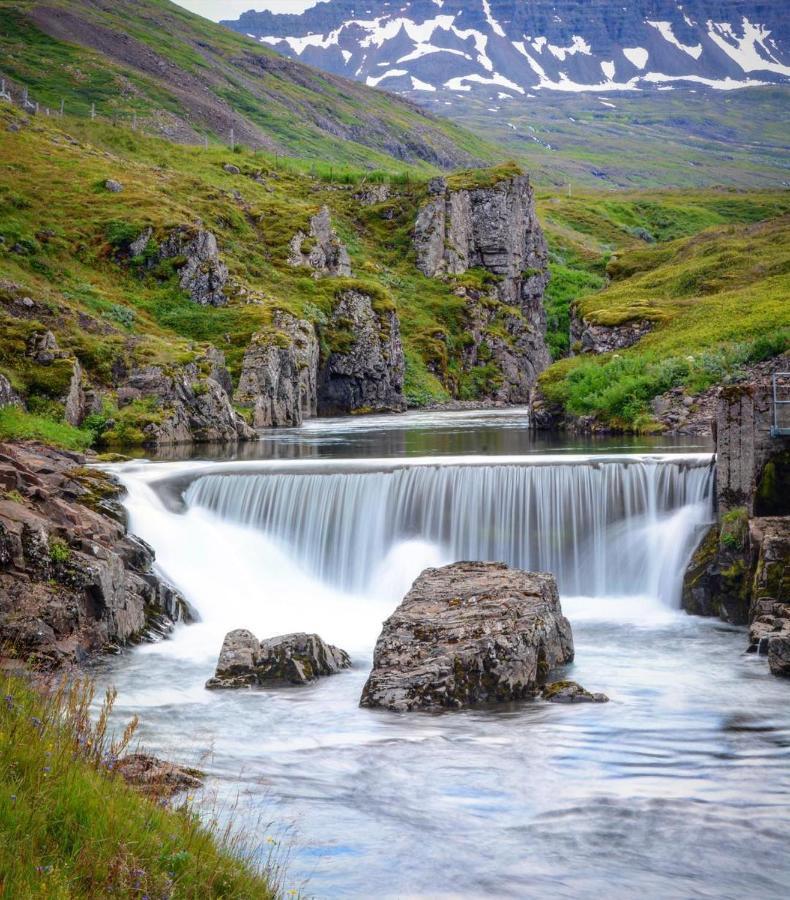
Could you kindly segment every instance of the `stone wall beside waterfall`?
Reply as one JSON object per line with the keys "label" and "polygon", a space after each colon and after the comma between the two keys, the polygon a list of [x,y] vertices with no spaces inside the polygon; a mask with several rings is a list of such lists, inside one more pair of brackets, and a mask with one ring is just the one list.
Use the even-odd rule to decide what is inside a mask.
{"label": "stone wall beside waterfall", "polygon": [[[717,448],[717,523],[706,533],[684,575],[683,606],[690,613],[718,617],[730,623],[750,625],[750,649],[767,655],[774,674],[790,675],[790,461],[790,437],[772,435],[772,384],[769,375],[755,380],[723,387],[720,391],[715,424]],[[787,369],[787,360],[778,359],[776,364]]]}

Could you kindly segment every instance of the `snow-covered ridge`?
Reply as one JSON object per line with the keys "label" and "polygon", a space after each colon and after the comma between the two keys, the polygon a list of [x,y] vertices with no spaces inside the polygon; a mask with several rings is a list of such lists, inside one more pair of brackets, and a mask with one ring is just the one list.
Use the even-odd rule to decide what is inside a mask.
{"label": "snow-covered ridge", "polygon": [[769,22],[765,3],[736,0],[639,0],[620,7],[600,0],[589,0],[581,13],[579,3],[560,0],[400,0],[327,0],[298,16],[250,12],[228,25],[288,55],[329,71],[397,92],[484,92],[494,101],[535,91],[607,92],[648,90],[658,85],[701,86],[724,90],[790,80],[790,13],[785,3],[776,3]]}

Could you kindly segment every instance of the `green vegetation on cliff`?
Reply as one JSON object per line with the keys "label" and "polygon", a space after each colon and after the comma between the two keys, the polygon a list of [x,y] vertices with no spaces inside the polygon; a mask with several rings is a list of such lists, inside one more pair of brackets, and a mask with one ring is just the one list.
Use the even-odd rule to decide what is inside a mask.
{"label": "green vegetation on cliff", "polygon": [[546,395],[574,415],[592,415],[611,427],[646,429],[653,427],[648,401],[672,387],[683,387],[695,393],[737,372],[743,365],[785,352],[790,338],[790,309],[787,298],[790,287],[790,196],[785,192],[742,193],[718,190],[680,194],[655,192],[606,197],[583,195],[574,199],[543,197],[538,205],[553,249],[554,282],[547,296],[550,349],[566,353],[569,348],[567,327],[573,306],[578,317],[594,325],[612,327],[639,321],[649,322],[652,330],[633,346],[615,353],[576,356],[558,361],[540,379]]}
{"label": "green vegetation on cliff", "polygon": [[115,771],[118,756],[128,743],[135,728],[114,740],[107,734],[105,715],[92,725],[90,715],[90,690],[78,684],[43,695],[18,678],[0,674],[0,896],[11,898],[94,898],[98,897],[269,898],[278,894],[266,874],[257,871],[228,832],[223,832],[215,825],[203,825],[188,803],[177,809],[132,790]]}

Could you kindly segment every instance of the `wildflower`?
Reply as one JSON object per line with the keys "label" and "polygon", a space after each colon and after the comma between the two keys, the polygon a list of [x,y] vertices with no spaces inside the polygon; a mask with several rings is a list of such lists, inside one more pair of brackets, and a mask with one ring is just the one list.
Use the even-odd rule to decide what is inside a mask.
{"label": "wildflower", "polygon": [[38,729],[43,729],[43,722],[37,717],[31,716],[30,720],[34,727]]}
{"label": "wildflower", "polygon": [[43,768],[43,772],[45,773],[49,773],[51,771],[51,767],[47,766]]}
{"label": "wildflower", "polygon": [[4,699],[7,707],[9,710],[13,709],[14,703],[13,697],[10,695],[6,695]]}

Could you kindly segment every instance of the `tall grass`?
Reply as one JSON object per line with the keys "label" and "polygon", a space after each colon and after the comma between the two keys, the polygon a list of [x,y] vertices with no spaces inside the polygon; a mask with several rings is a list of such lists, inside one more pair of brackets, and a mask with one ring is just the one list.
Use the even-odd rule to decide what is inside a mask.
{"label": "tall grass", "polygon": [[117,737],[108,728],[115,695],[109,690],[95,720],[91,715],[94,688],[86,681],[61,682],[43,693],[17,677],[0,674],[0,898],[15,898],[272,898],[279,894],[276,872],[261,871],[251,860],[251,850],[230,828],[203,823],[188,802],[178,809],[136,793],[115,771],[116,763],[132,742],[138,724],[134,718]]}

